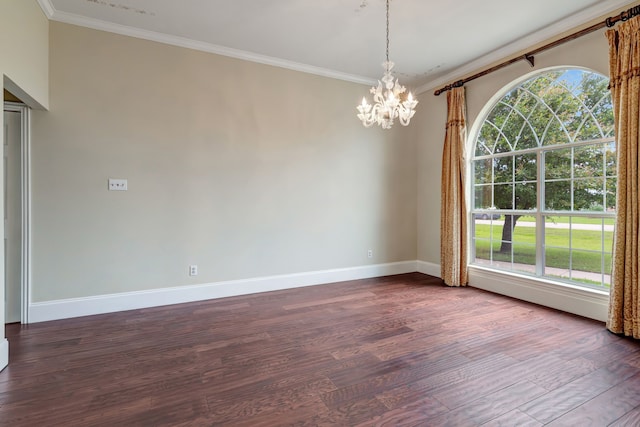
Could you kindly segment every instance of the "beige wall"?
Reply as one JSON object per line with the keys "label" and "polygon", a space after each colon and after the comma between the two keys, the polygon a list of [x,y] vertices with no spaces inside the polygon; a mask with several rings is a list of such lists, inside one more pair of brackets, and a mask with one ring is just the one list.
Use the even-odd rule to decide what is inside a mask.
{"label": "beige wall", "polygon": [[[418,260],[440,265],[440,235],[439,230],[440,204],[441,161],[446,115],[446,94],[435,97],[432,90],[419,96],[421,108],[414,119],[417,124],[415,138],[418,144]],[[468,127],[470,131],[477,120],[482,120],[481,112],[489,103],[495,94],[522,77],[545,68],[560,66],[573,66],[584,67],[608,76],[608,45],[603,29],[535,56],[535,68],[531,68],[527,62],[521,61],[508,67],[466,84]],[[471,155],[471,146],[466,150]]]}
{"label": "beige wall", "polygon": [[[33,114],[33,298],[35,302],[308,271],[417,259],[439,265],[440,167],[447,97],[424,93],[410,127],[386,131],[362,128],[354,115],[354,107],[368,87],[54,22],[50,24],[50,61],[39,65],[36,76],[20,73],[36,99],[48,106],[46,71],[50,66],[50,111]],[[607,74],[607,46],[602,30],[536,56],[535,70],[523,61],[466,85],[470,127],[495,92],[532,71],[560,65],[582,66]],[[47,22],[35,2],[12,1],[0,3],[0,13],[11,7],[39,16],[28,21],[37,27],[28,31],[38,41]],[[108,177],[129,179],[129,192],[106,191]],[[194,278],[187,276],[187,265],[197,263],[201,274]],[[5,70],[6,46],[2,45],[0,70]],[[365,257],[368,248],[374,249],[374,259]]]}
{"label": "beige wall", "polygon": [[9,87],[12,92],[26,103],[33,108],[47,108],[49,103],[48,80],[48,39],[49,23],[36,0],[1,0],[0,5],[0,75],[5,78],[4,85]]}
{"label": "beige wall", "polygon": [[[221,281],[417,259],[415,145],[402,128],[389,131],[363,128],[355,116],[355,106],[368,87],[64,24],[50,22],[50,111],[33,114],[32,168],[33,182],[33,298],[35,302]],[[108,177],[128,179],[128,192],[107,192]],[[198,264],[199,276],[188,277],[188,264]],[[367,249],[374,249],[374,259],[367,259]]]}

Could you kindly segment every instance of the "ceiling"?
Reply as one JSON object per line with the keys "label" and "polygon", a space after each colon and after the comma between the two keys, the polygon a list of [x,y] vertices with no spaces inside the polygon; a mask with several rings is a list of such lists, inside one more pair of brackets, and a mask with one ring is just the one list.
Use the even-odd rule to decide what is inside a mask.
{"label": "ceiling", "polygon": [[[382,76],[381,64],[385,58],[385,0],[45,0],[37,0],[50,19],[167,43],[341,79],[370,84]],[[565,31],[634,3],[628,0],[533,0],[525,1],[503,0],[392,0],[390,8],[390,59],[396,63],[396,73],[402,83],[420,91],[433,88],[555,36]]]}

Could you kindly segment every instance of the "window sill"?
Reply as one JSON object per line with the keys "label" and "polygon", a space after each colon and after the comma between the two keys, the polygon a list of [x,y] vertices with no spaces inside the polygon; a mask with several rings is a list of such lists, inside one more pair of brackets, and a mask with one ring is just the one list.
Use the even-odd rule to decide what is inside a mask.
{"label": "window sill", "polygon": [[609,296],[606,291],[579,287],[565,283],[532,277],[511,272],[499,271],[476,265],[469,265],[469,285],[474,287],[520,299],[597,320],[606,322],[608,310]]}

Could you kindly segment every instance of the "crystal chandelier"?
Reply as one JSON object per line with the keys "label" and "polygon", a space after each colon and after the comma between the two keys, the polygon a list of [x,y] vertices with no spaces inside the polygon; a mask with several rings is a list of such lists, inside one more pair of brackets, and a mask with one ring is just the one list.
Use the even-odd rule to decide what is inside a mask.
{"label": "crystal chandelier", "polygon": [[384,76],[378,82],[377,87],[372,87],[369,92],[373,94],[374,105],[370,105],[364,97],[361,104],[357,108],[359,113],[357,116],[362,122],[365,127],[370,127],[375,123],[379,125],[384,129],[390,129],[397,117],[403,126],[407,126],[415,113],[415,107],[419,101],[414,99],[410,91],[406,97],[403,95],[406,91],[405,87],[399,84],[398,79],[392,75],[392,70],[394,63],[389,60],[389,4],[390,0],[386,0],[386,60],[382,65],[385,71]]}

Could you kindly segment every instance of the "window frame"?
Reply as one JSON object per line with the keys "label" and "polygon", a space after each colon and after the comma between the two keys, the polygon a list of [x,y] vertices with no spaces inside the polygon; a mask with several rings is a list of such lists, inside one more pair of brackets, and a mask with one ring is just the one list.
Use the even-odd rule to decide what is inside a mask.
{"label": "window frame", "polygon": [[[615,219],[615,212],[607,211],[607,176],[606,149],[607,145],[615,142],[615,136],[581,141],[573,141],[560,144],[544,145],[543,142],[552,120],[549,120],[542,136],[533,130],[532,133],[536,140],[537,147],[513,151],[513,144],[507,141],[511,147],[510,151],[476,156],[476,149],[483,126],[488,123],[494,126],[499,133],[503,130],[487,120],[505,96],[533,78],[556,71],[577,69],[584,72],[593,73],[606,78],[602,73],[583,68],[566,66],[542,70],[531,73],[511,83],[492,97],[478,116],[467,143],[472,155],[468,157],[468,181],[467,190],[470,202],[469,216],[469,265],[500,273],[528,275],[526,272],[512,269],[502,269],[496,266],[476,262],[476,221],[478,215],[487,214],[492,221],[492,214],[526,215],[535,217],[535,273],[531,276],[533,280],[547,281],[576,287],[608,292],[608,286],[604,285],[605,265],[605,219]],[[576,211],[573,202],[574,195],[572,191],[570,210],[547,210],[545,202],[545,188],[546,182],[544,158],[548,152],[570,148],[572,165],[575,160],[575,147],[601,145],[603,152],[603,211]],[[546,244],[546,220],[551,217],[570,218],[568,230],[570,237],[568,250],[571,258],[574,251],[571,245],[572,225],[571,217],[587,217],[601,219],[601,285],[594,285],[556,277],[545,274],[546,252],[549,247],[555,247]],[[512,167],[512,181],[506,183],[514,186],[512,193],[513,200],[512,209],[495,209],[495,167],[492,165],[491,180],[477,185],[475,169],[476,161],[487,159],[493,160],[498,157],[512,157],[515,166],[516,157],[528,154],[536,154],[536,207],[531,210],[516,209],[516,187],[518,183],[525,182],[530,184],[529,180],[517,181],[514,167]],[[491,209],[476,208],[476,189],[488,185],[491,189]],[[507,122],[512,114],[518,114],[524,119],[518,138],[525,126],[532,126],[529,120],[535,109],[526,117],[511,104],[511,110],[503,123]],[[502,241],[502,237],[494,239],[492,226],[489,239],[490,246]],[[577,181],[572,166],[569,181],[572,189]],[[590,117],[585,117],[575,131],[575,136],[579,135],[579,131]],[[510,263],[514,264],[512,237]],[[551,112],[558,120],[558,109]],[[490,262],[493,262],[493,250],[490,250]],[[596,121],[597,128],[602,131],[601,123]]]}

